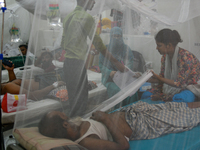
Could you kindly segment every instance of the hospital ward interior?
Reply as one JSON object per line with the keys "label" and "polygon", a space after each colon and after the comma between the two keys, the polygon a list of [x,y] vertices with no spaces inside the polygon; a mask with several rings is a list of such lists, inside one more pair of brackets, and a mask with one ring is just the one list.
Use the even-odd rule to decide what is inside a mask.
{"label": "hospital ward interior", "polygon": [[0,26],[1,42],[0,65],[1,71],[0,75],[1,83],[1,150],[8,150],[200,150],[200,15],[200,0],[0,0]]}

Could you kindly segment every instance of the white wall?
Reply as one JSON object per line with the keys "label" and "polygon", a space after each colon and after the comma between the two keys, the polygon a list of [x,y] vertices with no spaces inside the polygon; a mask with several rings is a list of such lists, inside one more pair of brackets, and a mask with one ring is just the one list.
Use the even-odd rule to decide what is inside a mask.
{"label": "white wall", "polygon": [[[20,27],[21,35],[21,39],[25,42],[27,42],[29,38],[30,34],[31,26],[33,15],[31,14],[26,10],[18,5],[14,2],[13,1],[9,1],[7,4],[7,9],[10,9],[8,10],[6,10],[4,14],[4,29],[3,42],[4,46],[6,43],[10,43],[10,35],[9,30],[10,30],[12,25],[11,22],[13,18],[11,16],[10,10],[12,10],[13,10],[18,17],[17,17],[16,21],[16,25],[19,29]],[[0,12],[0,26],[2,27],[2,20],[3,16],[2,12]],[[1,27],[0,29],[0,33],[2,36],[2,29]]]}

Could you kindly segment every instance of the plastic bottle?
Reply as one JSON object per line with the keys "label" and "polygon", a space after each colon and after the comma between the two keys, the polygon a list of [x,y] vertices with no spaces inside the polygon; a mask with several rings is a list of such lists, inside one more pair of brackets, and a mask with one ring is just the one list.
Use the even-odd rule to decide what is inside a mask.
{"label": "plastic bottle", "polygon": [[7,141],[6,142],[6,149],[8,149],[8,146],[11,144],[15,144],[16,142],[15,137],[14,139],[13,135],[10,135]]}
{"label": "plastic bottle", "polygon": [[59,4],[59,0],[49,0],[47,8],[47,20],[50,26],[54,27],[59,26],[61,26],[61,21],[60,14],[61,16],[60,11]]}

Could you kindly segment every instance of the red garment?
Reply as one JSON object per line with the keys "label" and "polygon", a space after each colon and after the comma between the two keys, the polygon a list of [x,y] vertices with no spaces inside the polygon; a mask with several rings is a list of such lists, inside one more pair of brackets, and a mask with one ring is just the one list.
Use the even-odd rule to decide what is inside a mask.
{"label": "red garment", "polygon": [[60,55],[59,61],[62,62],[66,59],[65,58],[64,56],[66,52],[65,50],[62,50],[61,57]]}

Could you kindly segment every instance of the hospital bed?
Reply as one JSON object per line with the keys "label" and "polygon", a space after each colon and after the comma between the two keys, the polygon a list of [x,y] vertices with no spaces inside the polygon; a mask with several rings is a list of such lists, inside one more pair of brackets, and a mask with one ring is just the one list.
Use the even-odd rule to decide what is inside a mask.
{"label": "hospital bed", "polygon": [[[89,99],[91,104],[91,108],[94,105],[96,105],[101,102],[101,101],[106,100],[107,95],[106,91],[106,87],[101,83],[101,73],[94,72],[90,70],[87,70],[88,78],[89,81],[93,81],[97,84],[97,88],[93,89],[94,90],[89,91]],[[38,115],[37,114],[38,110],[45,110],[45,108],[53,109],[60,108],[61,108],[61,104],[59,101],[48,98],[38,101],[28,100],[27,103],[27,109],[19,112],[22,113],[26,113],[31,112],[30,115],[31,116],[34,114],[31,113],[35,112],[34,115]],[[2,124],[7,124],[14,123],[15,119],[16,112],[8,113],[6,113],[2,111],[2,119],[1,117]],[[22,76],[24,70],[20,70],[20,68],[16,68],[15,71],[15,72],[18,77]],[[8,79],[7,74],[7,70],[4,70],[2,74],[3,74],[3,81],[7,81]],[[44,73],[38,67],[30,66],[31,68],[36,70],[35,73]],[[96,97],[100,97],[101,95],[101,99],[100,99]]]}
{"label": "hospital bed", "polygon": [[[147,140],[141,140],[129,141],[130,146],[129,150],[181,150],[199,150],[200,148],[200,134],[199,136],[200,130],[200,123],[199,125],[188,131],[183,132],[179,133],[168,134],[155,139]],[[64,150],[66,149],[70,150],[74,150],[77,148],[81,149],[77,144],[69,140],[65,139],[54,139],[42,136],[38,131],[38,127],[30,127],[32,128],[27,128],[15,129],[14,133],[13,133],[16,138],[21,145],[26,148],[33,149],[40,149],[45,150],[46,148],[49,149],[56,150],[60,149]],[[160,103],[158,102],[160,101],[154,102],[148,99],[145,99],[141,101],[143,101],[152,104]],[[83,147],[82,149],[85,150]]]}

